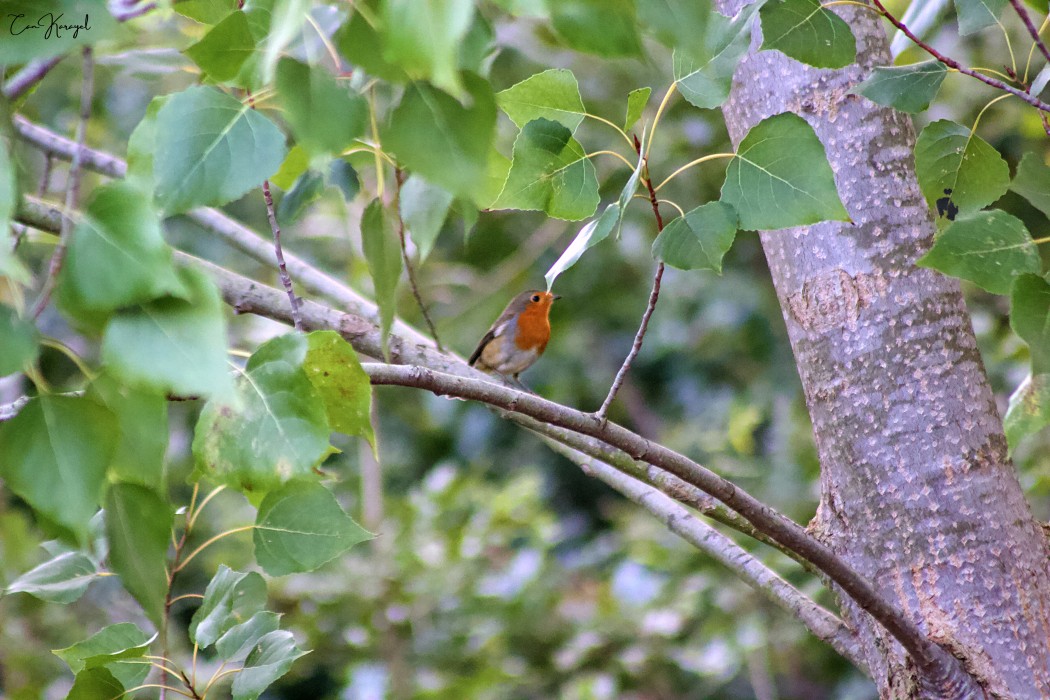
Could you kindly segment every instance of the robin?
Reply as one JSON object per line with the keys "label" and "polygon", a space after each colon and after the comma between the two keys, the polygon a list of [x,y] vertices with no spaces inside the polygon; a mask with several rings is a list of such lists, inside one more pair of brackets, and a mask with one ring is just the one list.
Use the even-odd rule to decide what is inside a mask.
{"label": "robin", "polygon": [[533,364],[544,351],[550,337],[549,311],[554,300],[561,296],[538,290],[529,290],[516,296],[508,305],[481,340],[469,359],[469,364],[485,371],[493,371],[502,375],[509,375],[518,381],[518,375]]}

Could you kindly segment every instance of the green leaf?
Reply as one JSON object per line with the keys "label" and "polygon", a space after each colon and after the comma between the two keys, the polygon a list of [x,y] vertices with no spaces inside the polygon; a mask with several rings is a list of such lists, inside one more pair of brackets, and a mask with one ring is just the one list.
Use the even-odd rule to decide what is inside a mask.
{"label": "green leaf", "polygon": [[761,50],[779,50],[788,56],[809,65],[820,68],[842,68],[854,62],[856,57],[856,42],[848,24],[834,12],[824,8],[819,0],[767,0],[759,11],[762,26],[763,42]]}
{"label": "green leaf", "polygon": [[636,12],[633,0],[559,0],[548,5],[554,30],[574,49],[607,57],[630,56],[641,56],[641,41],[638,34]]}
{"label": "green leaf", "polygon": [[995,149],[968,128],[947,120],[939,120],[926,126],[917,139],[915,151],[915,164],[920,187],[931,207],[936,206],[939,199],[948,195],[962,216],[973,213],[992,203],[1005,193],[1009,185],[1009,170],[1007,164]]}
{"label": "green leaf", "polygon": [[314,171],[308,170],[297,180],[292,188],[283,196],[278,205],[276,213],[277,219],[282,226],[287,226],[298,220],[312,204],[321,198],[325,189],[325,179],[323,175]]}
{"label": "green leaf", "polygon": [[336,187],[340,192],[347,203],[351,202],[360,191],[360,181],[356,171],[346,160],[336,159],[331,163],[325,179],[327,185]]}
{"label": "green leaf", "polygon": [[127,151],[127,173],[126,180],[131,184],[138,187],[152,196],[155,190],[154,173],[154,159],[156,139],[156,125],[157,115],[162,107],[167,103],[170,95],[162,95],[152,99],[142,119],[129,137]]}
{"label": "green leaf", "polygon": [[963,216],[950,223],[937,237],[932,248],[915,263],[920,266],[931,268],[951,276],[970,281],[992,293],[1005,295],[1010,293],[1016,275],[1027,272],[1039,273],[1041,266],[1038,251],[1023,223],[1018,219],[1002,211],[992,210]]}
{"label": "green leaf", "polygon": [[386,40],[384,60],[401,66],[410,77],[417,80],[426,80],[448,93],[461,96],[463,89],[458,70],[460,45],[470,28],[474,12],[473,0],[383,0],[381,7]]}
{"label": "green leaf", "polygon": [[278,629],[280,616],[274,612],[262,611],[256,613],[246,621],[230,628],[215,642],[216,651],[222,659],[228,661],[237,659],[247,655],[260,641],[264,636]]}
{"label": "green leaf", "polygon": [[247,16],[244,12],[233,12],[211,29],[201,40],[187,48],[184,52],[209,78],[217,82],[229,81],[237,77],[242,67],[255,50],[256,43],[249,27]]}
{"label": "green leaf", "polygon": [[334,330],[313,331],[307,335],[308,348],[304,364],[304,369],[309,379],[324,401],[330,426],[334,430],[352,436],[361,436],[374,446],[374,434],[371,422],[371,384],[352,346]]}
{"label": "green leaf", "polygon": [[309,169],[310,159],[304,148],[297,144],[289,150],[279,169],[270,179],[271,184],[275,185],[286,191],[290,190],[298,178]]}
{"label": "green leaf", "polygon": [[35,326],[31,321],[19,317],[13,308],[0,304],[0,376],[4,376],[21,371],[27,365],[34,363],[39,353],[38,340],[38,333]]}
{"label": "green leaf", "polygon": [[1012,451],[1024,437],[1036,433],[1050,423],[1050,374],[1038,374],[1028,376],[1010,397],[1008,408],[1004,418],[1004,427],[1009,447]]}
{"label": "green leaf", "polygon": [[900,67],[875,67],[871,75],[862,83],[853,88],[849,93],[863,95],[876,104],[894,108],[902,112],[917,113],[926,110],[936,95],[947,72],[947,67],[936,59]]}
{"label": "green leaf", "polygon": [[312,477],[315,466],[329,453],[329,427],[322,399],[303,370],[307,349],[306,336],[292,333],[269,340],[253,354],[243,374],[236,382],[237,406],[233,407],[211,400],[201,413],[194,435],[193,451],[197,465],[197,474],[244,491],[265,491],[276,487],[291,479]]}
{"label": "green leaf", "polygon": [[[472,215],[476,223],[477,209],[490,209],[504,188],[511,167],[512,161],[493,147],[489,153],[484,184],[470,201]],[[470,224],[467,229],[472,228],[474,224]],[[464,219],[470,218],[464,214]]]}
{"label": "green leaf", "polygon": [[125,686],[119,682],[107,668],[93,668],[77,674],[66,700],[107,700],[124,697],[125,692]]}
{"label": "green leaf", "polygon": [[265,607],[267,600],[266,582],[261,575],[255,572],[243,573],[234,571],[221,564],[207,587],[201,605],[194,614],[189,629],[190,640],[205,649],[214,644],[226,633],[251,619]]}
{"label": "green leaf", "polygon": [[157,200],[169,214],[181,213],[198,206],[218,206],[237,199],[278,170],[285,156],[284,136],[270,120],[240,101],[212,87],[192,87],[170,97],[157,114],[154,170]]}
{"label": "green leaf", "polygon": [[275,68],[284,50],[299,34],[309,15],[312,4],[311,0],[272,0],[272,8],[269,26],[263,41],[260,74],[261,82],[266,85],[273,81]]}
{"label": "green leaf", "polygon": [[[89,677],[97,671],[104,671],[116,682],[125,688],[135,688],[143,682],[152,667],[142,659],[157,636],[148,637],[133,623],[118,623],[104,628],[89,638],[70,647],[53,652],[67,663],[77,676],[76,684],[83,677]],[[114,694],[94,695],[86,687],[82,697],[88,700],[112,700]],[[109,686],[102,684],[108,690]]]}
{"label": "green leaf", "polygon": [[424,261],[430,254],[447,217],[453,198],[452,194],[416,175],[411,175],[401,187],[399,201],[400,213],[408,232],[418,248],[420,261]]}
{"label": "green leaf", "polygon": [[552,69],[533,75],[509,88],[496,94],[497,104],[520,129],[534,119],[543,118],[560,123],[571,131],[575,131],[584,118],[586,110],[581,97],[577,80],[573,73],[566,69]]}
{"label": "green leaf", "polygon": [[[171,250],[163,239],[158,215],[145,195],[134,186],[123,182],[113,182],[97,189],[70,241],[66,259],[59,276],[59,285],[69,285],[77,306],[92,312],[111,312],[124,307],[145,303],[164,295],[183,296],[188,293],[175,271]],[[75,316],[78,309],[67,308]]]}
{"label": "green leaf", "polygon": [[30,281],[29,272],[13,252],[14,243],[10,234],[10,224],[20,201],[15,163],[8,151],[5,130],[0,132],[0,277],[5,276],[10,278],[15,282],[24,284]]}
{"label": "green leaf", "polygon": [[72,603],[81,597],[89,585],[98,575],[96,566],[90,558],[79,552],[65,552],[37,566],[14,580],[6,589],[5,594],[24,592],[45,601],[63,604]]}
{"label": "green leaf", "polygon": [[386,41],[385,37],[372,22],[378,18],[377,2],[361,0],[357,5],[364,5],[367,9],[368,17],[355,7],[355,12],[345,24],[335,33],[334,40],[340,53],[351,65],[358,67],[366,73],[392,83],[403,83],[409,81],[409,76],[401,66],[384,58]]}
{"label": "green leaf", "polygon": [[714,201],[696,208],[669,223],[653,243],[652,253],[654,258],[676,268],[684,270],[703,269],[711,270],[720,274],[722,269],[722,259],[733,243],[737,228],[737,214],[731,206],[719,201]]}
{"label": "green leaf", "polygon": [[647,87],[643,87],[630,92],[628,96],[628,101],[625,120],[624,131],[630,131],[641,117],[647,104],[651,94],[651,88]]}
{"label": "green leaf", "polygon": [[734,20],[712,11],[709,16],[703,35],[676,49],[673,55],[673,73],[677,88],[688,102],[702,109],[717,108],[727,99],[736,67],[750,46],[750,28],[755,10],[760,3],[747,4]]}
{"label": "green leaf", "polygon": [[217,2],[213,0],[180,0],[176,3],[172,3],[171,8],[177,13],[203,24],[214,25],[220,22],[231,13],[235,11],[236,7],[234,3]]}
{"label": "green leaf", "polygon": [[260,505],[253,534],[256,558],[260,566],[271,576],[275,576],[312,571],[354,546],[374,537],[345,514],[329,490],[320,484],[312,482],[291,482],[278,491],[270,492]]}
{"label": "green leaf", "polygon": [[363,253],[372,279],[381,322],[381,331],[384,356],[388,353],[387,341],[396,312],[396,293],[402,269],[402,257],[399,242],[396,238],[390,220],[381,200],[377,198],[368,205],[362,215],[361,228]]}
{"label": "green leaf", "polygon": [[833,175],[822,144],[806,121],[793,113],[783,113],[764,120],[752,128],[739,145],[736,156],[729,165],[720,198],[736,210],[742,230],[770,230],[807,225],[827,220],[848,220],[848,215],[837,194]]}
{"label": "green leaf", "polygon": [[1018,166],[1017,171],[1010,186],[1011,190],[1022,196],[1046,216],[1050,217],[1050,169],[1037,154],[1030,152],[1024,154]]}
{"label": "green leaf", "polygon": [[531,122],[522,129],[515,142],[513,159],[506,185],[491,208],[498,209],[541,210],[556,219],[579,220],[591,216],[599,205],[598,184],[595,169],[580,144],[573,138],[570,130],[558,123],[541,118]]}
{"label": "green leaf", "polygon": [[1017,335],[1029,345],[1033,375],[1042,375],[1050,373],[1050,284],[1038,274],[1019,274],[1014,281],[1011,293],[1010,325]]}
{"label": "green leaf", "polygon": [[367,102],[361,95],[349,92],[345,85],[340,85],[330,73],[315,66],[310,66],[286,57],[278,63],[276,85],[284,110],[283,114],[296,138],[309,154],[338,154],[350,145],[353,140],[363,134],[368,123],[369,109]]}
{"label": "green leaf", "polygon": [[959,21],[959,32],[963,35],[971,34],[999,23],[999,16],[1008,0],[955,0],[955,3]]}
{"label": "green leaf", "polygon": [[168,444],[168,419],[167,402],[162,394],[120,384],[107,374],[94,379],[89,388],[88,396],[106,407],[115,415],[119,427],[115,452],[110,462],[108,473],[112,480],[131,482],[150,487],[164,487],[164,459]]}
{"label": "green leaf", "polygon": [[6,482],[5,486],[47,517],[72,530],[84,541],[88,534],[88,524],[98,507],[107,467],[115,448],[117,424],[111,412],[87,398],[45,395],[33,399],[12,419],[0,424],[0,474]]}
{"label": "green leaf", "polygon": [[231,383],[226,358],[226,331],[222,305],[214,284],[201,272],[186,267],[177,271],[188,293],[184,298],[165,297],[115,314],[107,325],[102,343],[102,361],[118,376],[131,383],[182,396],[230,397]]}
{"label": "green leaf", "polygon": [[119,575],[126,590],[139,602],[147,616],[159,628],[163,626],[164,607],[168,581],[166,569],[173,517],[168,504],[151,489],[136,484],[116,483],[110,486],[106,498],[106,532],[110,549],[109,559],[112,570]]}
{"label": "green leaf", "polygon": [[67,663],[75,675],[84,670],[105,667],[114,662],[126,659],[142,658],[156,635],[149,637],[133,623],[124,622],[110,625],[102,629],[87,639],[63,649],[54,650],[53,653]]}
{"label": "green leaf", "polygon": [[491,23],[481,13],[475,13],[469,29],[466,35],[460,43],[458,49],[458,65],[460,69],[488,77],[490,66],[498,52],[494,41],[495,37]]}
{"label": "green leaf", "polygon": [[[78,47],[89,45],[108,39],[115,33],[117,23],[109,12],[104,0],[54,0],[45,4],[34,0],[6,0],[3,4],[3,28],[4,40],[0,42],[0,64],[10,66],[59,55],[76,54]],[[73,25],[88,25],[78,29]],[[66,29],[57,25],[70,25]]]}
{"label": "green leaf", "polygon": [[638,150],[638,159],[635,167],[621,191],[618,201],[618,209],[616,225],[617,237],[619,237],[621,231],[623,218],[627,209],[637,190],[641,178],[642,172],[646,165],[645,153],[647,152],[645,134],[639,143]]}
{"label": "green leaf", "polygon": [[620,217],[620,207],[618,203],[613,203],[606,207],[602,214],[585,225],[558,259],[545,275],[548,292],[552,287],[557,277],[575,264],[583,254],[587,250],[606,238],[617,224]]}
{"label": "green leaf", "polygon": [[456,195],[471,198],[485,187],[490,152],[495,130],[496,106],[488,82],[476,76],[464,74],[464,84],[470,96],[469,106],[464,106],[453,97],[422,83],[410,85],[382,131],[381,142],[407,169],[417,173]]}
{"label": "green leaf", "polygon": [[277,630],[263,636],[246,659],[244,669],[235,676],[232,688],[232,700],[256,700],[265,689],[288,671],[294,661],[307,653],[298,648],[291,633],[287,631]]}
{"label": "green leaf", "polygon": [[696,42],[697,38],[704,36],[708,26],[708,21],[713,11],[709,0],[638,0],[638,18],[658,40],[669,48],[677,50],[689,50]]}

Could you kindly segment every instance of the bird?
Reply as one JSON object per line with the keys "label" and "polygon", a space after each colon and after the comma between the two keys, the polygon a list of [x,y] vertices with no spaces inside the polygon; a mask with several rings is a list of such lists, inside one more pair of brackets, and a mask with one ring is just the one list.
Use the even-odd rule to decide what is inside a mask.
{"label": "bird", "polygon": [[549,311],[553,302],[561,297],[545,291],[529,290],[516,295],[482,338],[469,359],[469,364],[482,370],[510,376],[519,383],[518,375],[533,364],[545,350],[550,337]]}

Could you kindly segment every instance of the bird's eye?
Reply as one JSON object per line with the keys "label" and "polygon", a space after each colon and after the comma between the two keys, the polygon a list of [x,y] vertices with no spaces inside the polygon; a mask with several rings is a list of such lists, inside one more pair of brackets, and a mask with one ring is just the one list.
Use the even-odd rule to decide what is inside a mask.
{"label": "bird's eye", "polygon": [[538,295],[534,295],[531,297],[531,301],[535,303],[540,301],[540,296]]}

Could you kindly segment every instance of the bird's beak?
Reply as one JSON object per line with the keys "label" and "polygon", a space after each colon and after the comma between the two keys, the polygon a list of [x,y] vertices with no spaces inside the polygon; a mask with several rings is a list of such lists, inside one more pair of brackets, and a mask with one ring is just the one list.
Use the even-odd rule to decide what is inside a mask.
{"label": "bird's beak", "polygon": [[562,298],[562,296],[560,295],[553,295],[552,300],[558,300]]}

